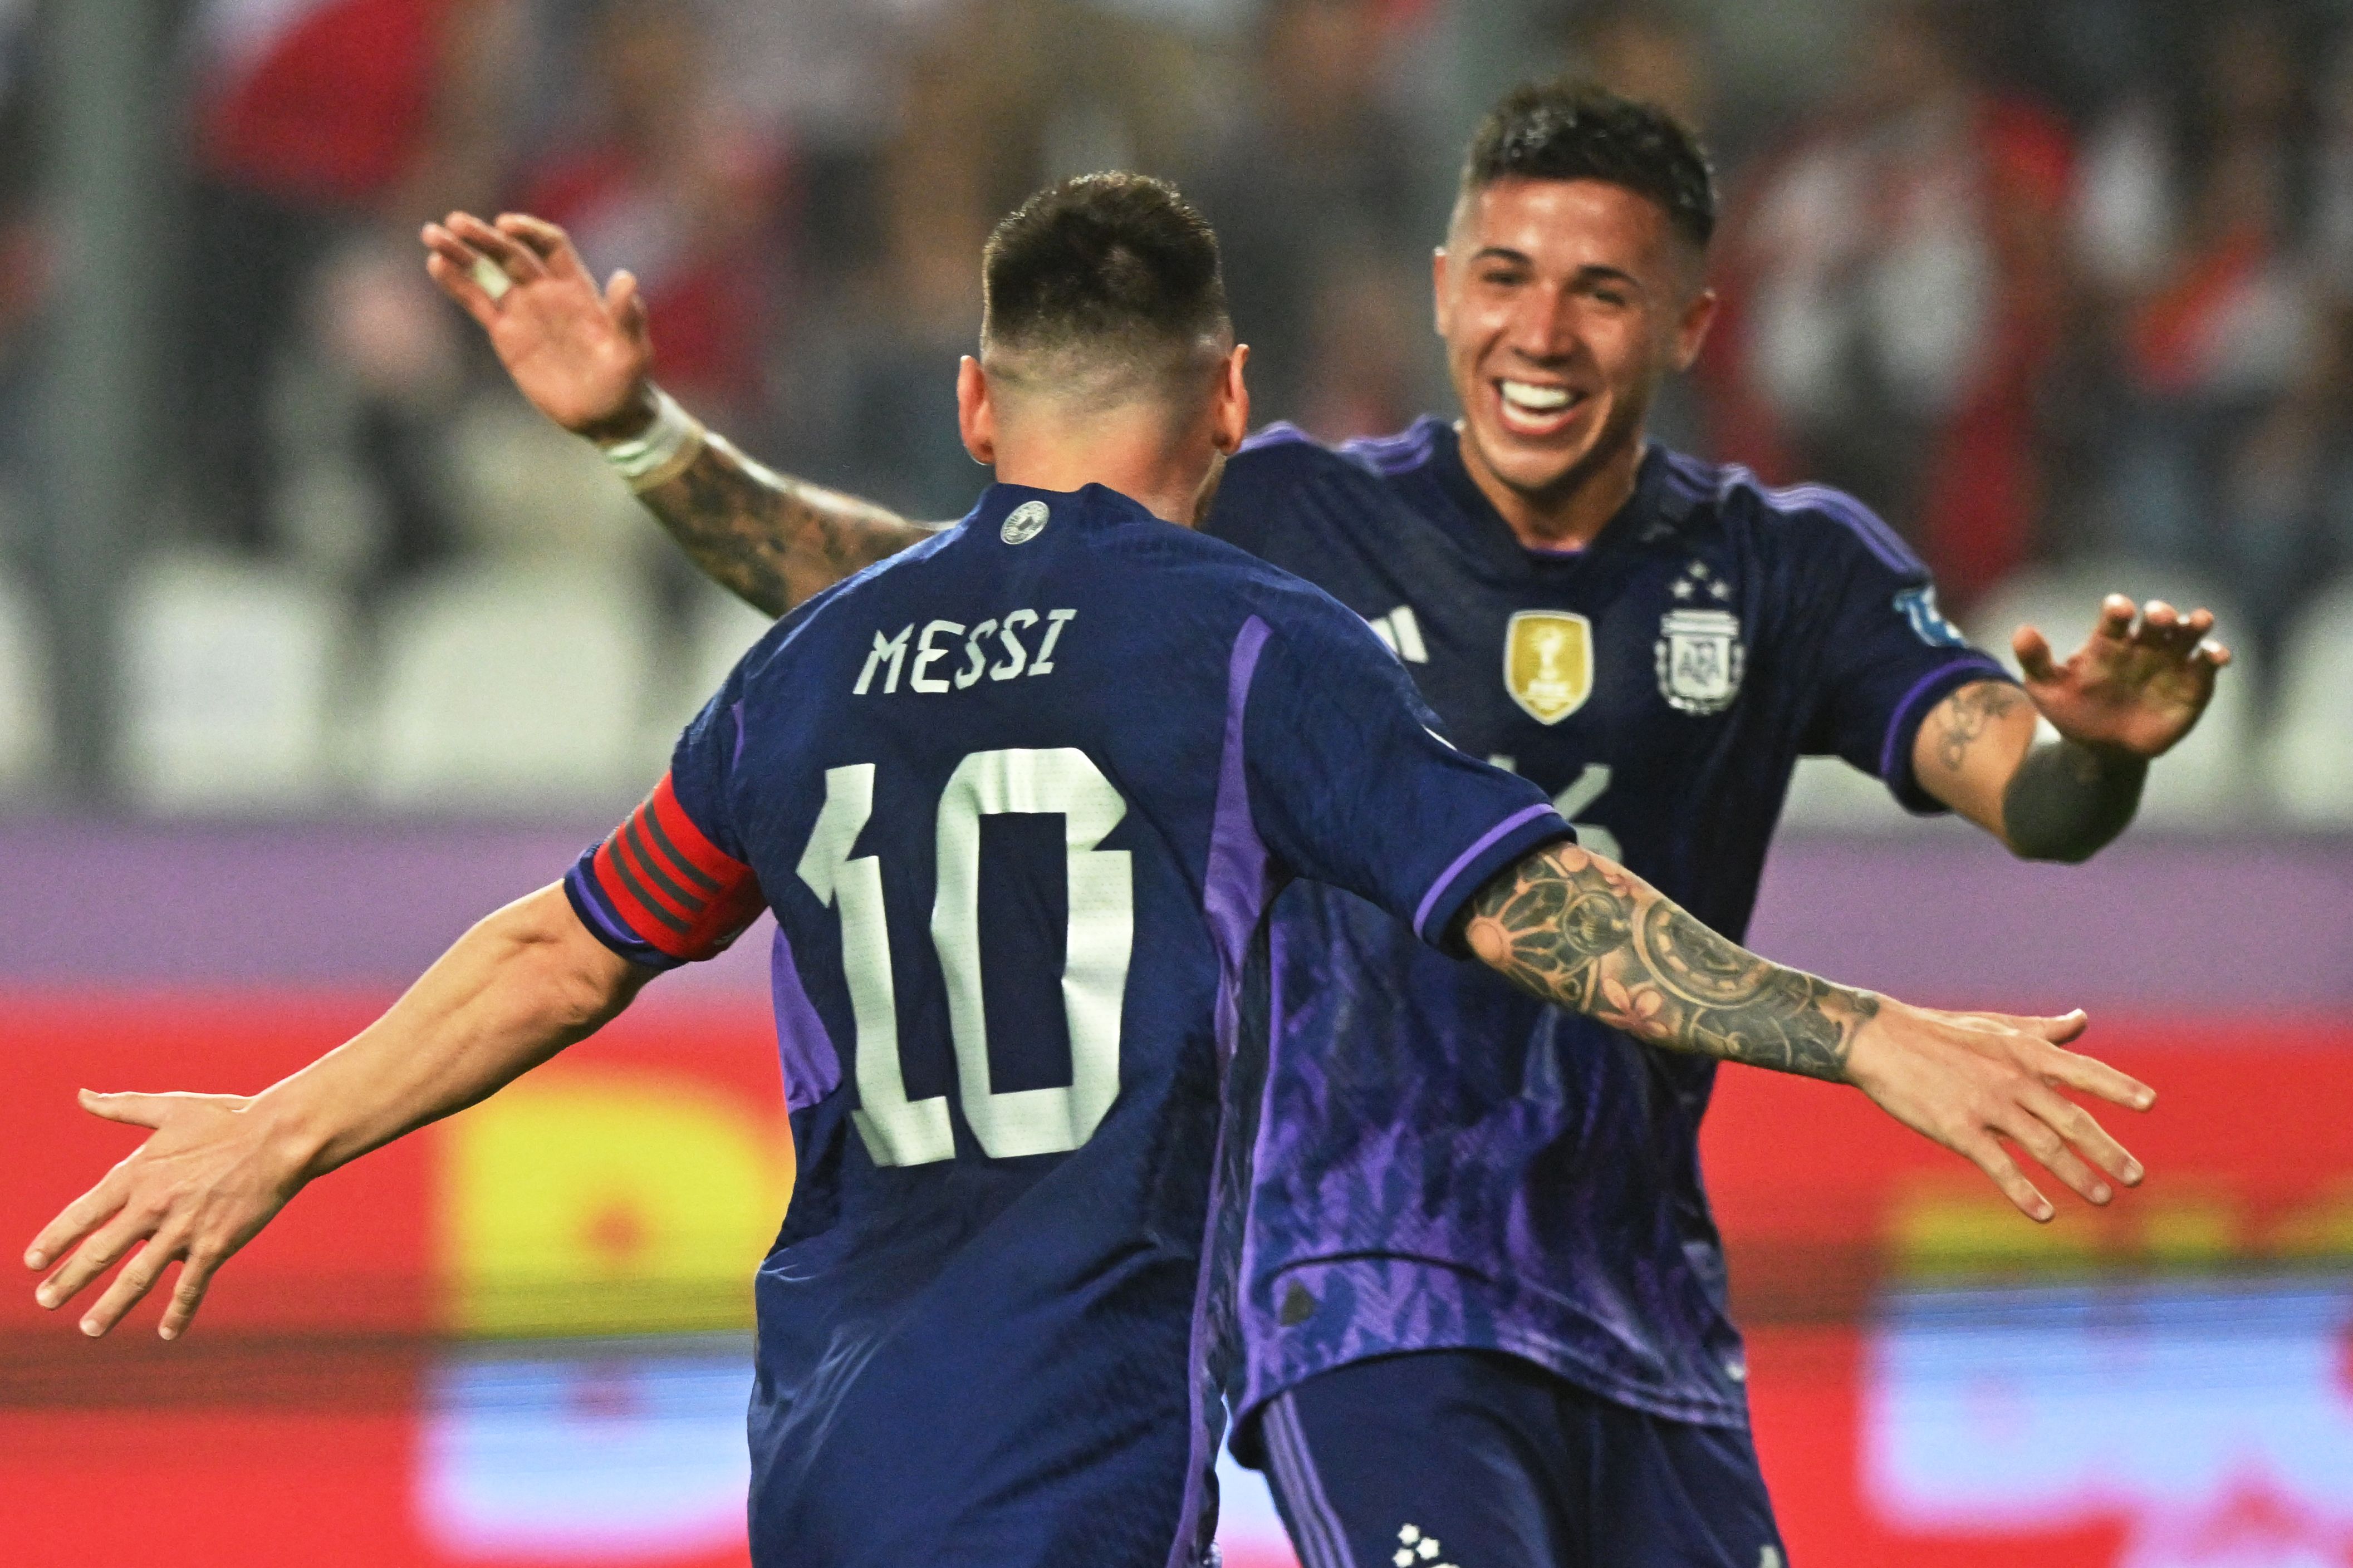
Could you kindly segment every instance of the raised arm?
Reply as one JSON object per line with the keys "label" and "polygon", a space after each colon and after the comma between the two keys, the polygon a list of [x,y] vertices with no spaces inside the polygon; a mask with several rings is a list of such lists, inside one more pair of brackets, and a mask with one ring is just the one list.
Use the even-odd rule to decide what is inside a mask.
{"label": "raised arm", "polygon": [[1462,932],[1474,955],[1530,993],[1657,1046],[1856,1086],[1899,1121],[1976,1163],[2026,1215],[2047,1221],[2054,1211],[2000,1143],[2009,1138],[2092,1203],[2106,1204],[2114,1193],[2075,1150],[2119,1183],[2137,1184],[2143,1169],[2089,1114],[2053,1089],[2063,1084],[2140,1110],[2154,1102],[2152,1090],[2097,1060],[2060,1048],[2085,1026],[2081,1012],[2055,1020],[1931,1012],[1769,963],[1715,933],[1624,868],[1573,845],[1556,845],[1533,853],[1491,880],[1470,902]]}
{"label": "raised arm", "polygon": [[493,223],[457,212],[422,230],[430,277],[482,326],[497,355],[526,398],[556,423],[619,457],[642,459],[631,487],[701,570],[757,608],[776,616],[812,595],[933,532],[875,505],[770,470],[684,415],[651,382],[652,351],[643,299],[631,274],[617,271],[601,292],[563,229],[526,215],[502,215]]}
{"label": "raised arm", "polygon": [[654,972],[622,960],[586,931],[557,884],[496,911],[459,939],[382,1018],[348,1042],[256,1096],[82,1093],[82,1107],[103,1118],[154,1130],[147,1142],[45,1226],[25,1255],[28,1268],[55,1268],[35,1293],[44,1309],[63,1306],[137,1247],[138,1250],[79,1322],[84,1333],[101,1336],[153,1287],[174,1258],[184,1266],[158,1331],[170,1340],[188,1327],[215,1269],[255,1236],[307,1182],[417,1128],[472,1104],[590,1034],[622,1010]]}
{"label": "raised arm", "polygon": [[[2158,600],[2138,614],[2128,597],[2115,594],[2105,599],[2094,632],[2078,652],[2061,664],[2040,630],[2021,626],[2013,640],[2025,679],[2025,690],[1992,679],[1963,687],[1943,700],[1920,727],[1914,749],[1915,776],[1928,793],[1992,833],[2022,858],[2081,862],[2118,837],[2136,813],[2149,763],[2189,732],[2206,706],[2231,652],[2210,637],[2215,618],[2202,607],[2184,616]],[[2037,716],[2050,720],[2058,738],[2037,742]]]}

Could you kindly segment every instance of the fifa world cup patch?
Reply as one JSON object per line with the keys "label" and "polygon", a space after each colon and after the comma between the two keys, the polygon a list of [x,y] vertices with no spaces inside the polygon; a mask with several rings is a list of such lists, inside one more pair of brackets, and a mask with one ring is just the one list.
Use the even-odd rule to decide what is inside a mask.
{"label": "fifa world cup patch", "polygon": [[1504,641],[1504,684],[1514,702],[1538,722],[1550,726],[1579,710],[1591,694],[1594,676],[1594,643],[1590,621],[1583,615],[1547,611],[1522,611],[1510,616]]}
{"label": "fifa world cup patch", "polygon": [[1672,708],[1689,714],[1706,715],[1723,711],[1736,700],[1743,677],[1746,653],[1738,616],[1723,605],[1732,599],[1731,585],[1699,561],[1693,561],[1671,588],[1678,605],[1663,615],[1654,652],[1660,692]]}

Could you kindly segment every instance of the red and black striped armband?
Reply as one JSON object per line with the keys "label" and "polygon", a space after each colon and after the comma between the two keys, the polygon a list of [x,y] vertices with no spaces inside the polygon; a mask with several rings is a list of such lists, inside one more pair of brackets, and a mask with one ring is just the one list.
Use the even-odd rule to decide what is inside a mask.
{"label": "red and black striped armband", "polygon": [[718,848],[687,816],[666,773],[649,796],[581,864],[603,908],[593,912],[617,916],[622,930],[605,934],[644,945],[676,962],[710,958],[728,945],[761,911],[765,902],[751,868]]}

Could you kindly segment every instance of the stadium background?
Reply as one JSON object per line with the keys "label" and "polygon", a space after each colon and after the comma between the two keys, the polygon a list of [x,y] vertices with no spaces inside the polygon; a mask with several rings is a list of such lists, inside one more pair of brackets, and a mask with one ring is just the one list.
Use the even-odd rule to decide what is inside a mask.
{"label": "stadium background", "polygon": [[[1874,785],[1810,765],[1769,871],[1754,941],[1774,955],[1938,1003],[2092,1007],[2097,1047],[2165,1095],[2132,1141],[2155,1174],[2115,1211],[2027,1227],[1970,1172],[1819,1085],[1727,1072],[1708,1155],[1752,1354],[1758,1439],[1800,1564],[2353,1564],[2353,4],[2211,6],[2082,0],[1600,6],[1473,0],[180,0],[0,4],[0,1231],[24,1238],[131,1142],[71,1108],[74,1087],[256,1089],[364,1021],[474,916],[553,877],[658,771],[670,732],[758,625],[693,580],[587,454],[523,409],[420,270],[415,225],[452,206],[527,206],[573,226],[593,264],[646,279],[666,384],[765,457],[927,516],[960,512],[980,479],[949,438],[949,367],[975,325],[974,254],[992,216],[1050,174],[1126,163],[1176,174],[1220,224],[1262,414],[1342,437],[1445,404],[1424,294],[1454,153],[1482,103],[1516,74],[1573,62],[1704,124],[1725,176],[1724,321],[1704,366],[1659,415],[1668,440],[1861,493],[1929,555],[1957,617],[1997,646],[2026,617],[2071,642],[2105,586],[2211,603],[2242,655],[2202,731],[2158,769],[2141,826],[2085,868],[2020,868],[1967,827],[1907,820]],[[709,970],[667,981],[613,1030],[491,1102],[318,1184],[227,1273],[192,1340],[84,1342],[16,1290],[0,1294],[0,1560],[44,1564],[715,1564],[739,1562],[747,1272],[782,1209],[788,1163],[758,933]],[[1234,1568],[1289,1563],[1261,1497],[1240,1486],[1226,1536]]]}

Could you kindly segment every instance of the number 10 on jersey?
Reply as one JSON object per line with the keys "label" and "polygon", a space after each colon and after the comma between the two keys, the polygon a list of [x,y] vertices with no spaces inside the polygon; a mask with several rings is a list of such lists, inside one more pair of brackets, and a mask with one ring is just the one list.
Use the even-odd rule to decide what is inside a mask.
{"label": "number 10 on jersey", "polygon": [[[1118,1094],[1121,1018],[1134,935],[1132,869],[1129,852],[1097,847],[1126,813],[1126,803],[1089,757],[1076,749],[981,751],[965,756],[950,776],[938,804],[935,848],[937,878],[930,930],[946,988],[961,1105],[983,1152],[996,1159],[1068,1152],[1086,1142]],[[881,858],[850,852],[872,814],[875,765],[868,763],[827,770],[825,801],[797,870],[815,896],[839,911],[843,963],[855,1027],[854,1072],[860,1102],[853,1121],[877,1166],[913,1165],[951,1159],[956,1151],[945,1096],[908,1100],[900,1056],[895,990]],[[980,820],[988,815],[1060,815],[1065,823],[1069,913],[1061,987],[1072,1068],[1069,1086],[1000,1092],[992,1087],[979,945]]]}

